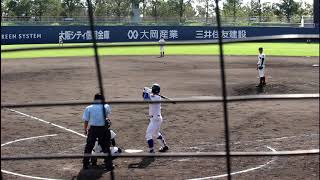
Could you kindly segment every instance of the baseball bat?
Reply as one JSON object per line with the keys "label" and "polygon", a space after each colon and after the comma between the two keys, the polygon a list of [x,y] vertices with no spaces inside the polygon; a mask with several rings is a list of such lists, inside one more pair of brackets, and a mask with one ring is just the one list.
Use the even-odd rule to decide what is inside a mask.
{"label": "baseball bat", "polygon": [[[159,94],[160,97],[168,100],[173,101],[171,98],[164,96]],[[173,102],[171,103],[176,104],[176,102]]]}

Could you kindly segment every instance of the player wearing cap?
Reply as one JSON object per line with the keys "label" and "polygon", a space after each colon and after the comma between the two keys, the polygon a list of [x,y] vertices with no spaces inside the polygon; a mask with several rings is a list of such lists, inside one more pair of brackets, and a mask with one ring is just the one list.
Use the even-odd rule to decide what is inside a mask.
{"label": "player wearing cap", "polygon": [[159,41],[160,49],[160,57],[164,57],[164,49],[165,41],[163,37],[161,37]]}
{"label": "player wearing cap", "polygon": [[264,52],[263,54],[263,49],[261,46],[259,49],[258,61],[256,70],[257,68],[258,72],[259,75],[260,81],[259,85],[257,85],[257,87],[261,87],[265,85],[266,85],[265,78],[265,66],[266,62],[265,62],[266,60]]}

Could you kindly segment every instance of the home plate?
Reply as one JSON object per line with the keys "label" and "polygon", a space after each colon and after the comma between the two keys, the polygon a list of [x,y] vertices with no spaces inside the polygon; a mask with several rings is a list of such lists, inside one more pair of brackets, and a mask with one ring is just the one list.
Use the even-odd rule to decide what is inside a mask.
{"label": "home plate", "polygon": [[135,149],[126,149],[125,152],[130,153],[138,153],[143,152],[143,150]]}
{"label": "home plate", "polygon": [[319,64],[313,64],[312,67],[319,67]]}

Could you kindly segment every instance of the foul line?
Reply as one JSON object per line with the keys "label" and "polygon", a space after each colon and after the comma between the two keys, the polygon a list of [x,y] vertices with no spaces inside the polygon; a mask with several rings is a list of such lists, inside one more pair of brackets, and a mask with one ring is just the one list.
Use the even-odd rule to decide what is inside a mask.
{"label": "foul line", "polygon": [[[14,112],[16,113],[39,121],[56,127],[69,132],[73,133],[82,137],[86,137],[86,136],[73,130],[69,129],[64,127],[39,118],[23,113],[22,112],[7,108],[5,108],[12,112]],[[45,180],[58,180],[60,179],[55,179],[45,178],[33,176],[26,175],[12,172],[2,169],[1,168],[1,172],[12,175],[28,178],[38,179]],[[20,141],[32,139],[49,136],[54,136],[52,135],[47,135],[43,136],[39,136],[27,138],[20,139],[5,143],[6,144],[1,144],[1,147],[5,145]]]}
{"label": "foul line", "polygon": [[[86,136],[73,130],[69,129],[59,125],[52,123],[36,117],[11,109],[7,108],[5,108],[11,111],[19,114],[45,123],[51,125],[78,135],[82,137],[86,137]],[[248,169],[231,173],[231,175],[239,174],[248,172],[263,168],[264,167],[268,165],[277,159],[277,157],[274,157],[274,158],[266,163],[253,168]],[[1,169],[1,171],[5,173],[19,176],[24,177],[37,179],[41,179],[58,180],[56,179],[43,178],[39,177],[29,176],[21,174],[15,173]],[[228,174],[224,174],[215,176],[201,178],[187,179],[190,180],[197,180],[214,179],[228,176]],[[272,139],[262,140],[256,140],[255,142],[269,141],[276,140],[300,137],[298,136],[288,136],[290,137],[271,138]],[[234,144],[252,143],[252,141],[245,141],[243,142],[235,142]],[[278,152],[276,150],[272,148],[267,146],[267,148],[274,152]],[[320,135],[318,134],[313,134],[309,135],[302,135],[305,136],[311,136]],[[36,137],[32,137],[30,138],[24,138],[24,140],[32,139]],[[11,143],[20,141],[22,141],[22,139],[18,140],[16,140],[11,142]],[[217,146],[222,145],[226,145],[224,144],[216,144]],[[10,143],[6,143],[6,144],[10,144]],[[1,147],[3,146],[5,145],[1,145]],[[46,135],[49,136],[51,135]]]}
{"label": "foul line", "polygon": [[[264,167],[268,165],[277,159],[277,157],[274,157],[274,158],[266,163],[253,168],[251,168],[244,170],[233,172],[232,171],[231,175],[234,175],[248,172],[263,168]],[[198,180],[215,179],[220,178],[228,176],[228,174],[224,174],[220,175],[214,176],[199,178],[187,179],[188,180]],[[267,148],[274,152],[278,152],[276,150],[272,148],[267,146]]]}
{"label": "foul line", "polygon": [[40,121],[45,123],[59,128],[70,132],[78,135],[82,137],[86,137],[86,136],[73,130],[69,129],[59,125],[52,123],[48,121],[46,121],[42,119],[26,114],[19,111],[18,111],[11,109],[8,108],[8,110],[30,118],[33,119]]}
{"label": "foul line", "polygon": [[[30,178],[44,180],[60,180],[58,179],[54,179],[39,177],[35,176],[31,176],[18,173],[16,173],[2,169],[1,168],[1,172],[12,175],[17,176],[23,177],[26,178]],[[32,137],[19,139],[12,141],[6,142],[8,143],[1,144],[1,147],[17,142],[24,141],[32,139],[34,139],[46,137],[50,137],[57,136],[57,134],[52,134],[50,135],[36,136]]]}

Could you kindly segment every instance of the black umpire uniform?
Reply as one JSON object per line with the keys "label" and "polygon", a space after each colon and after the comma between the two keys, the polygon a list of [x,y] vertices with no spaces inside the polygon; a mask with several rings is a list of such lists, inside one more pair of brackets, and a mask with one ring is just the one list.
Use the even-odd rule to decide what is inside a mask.
{"label": "black umpire uniform", "polygon": [[[91,153],[93,149],[97,138],[98,138],[98,141],[101,146],[103,152],[106,153],[110,153],[110,144],[111,144],[110,140],[111,136],[108,125],[106,119],[111,112],[111,107],[107,104],[104,105],[100,104],[93,104],[89,106],[84,110],[82,119],[84,120],[84,132],[87,136],[87,139],[85,148],[84,153],[87,154],[91,154]],[[105,170],[109,170],[113,169],[112,162],[112,161],[109,157],[105,157],[107,158],[104,158],[105,166]],[[90,162],[90,157],[84,157],[83,160],[83,168],[87,170]],[[98,103],[101,102],[105,98],[100,94],[95,94],[94,98],[94,102]],[[89,130],[88,128],[89,125]]]}

